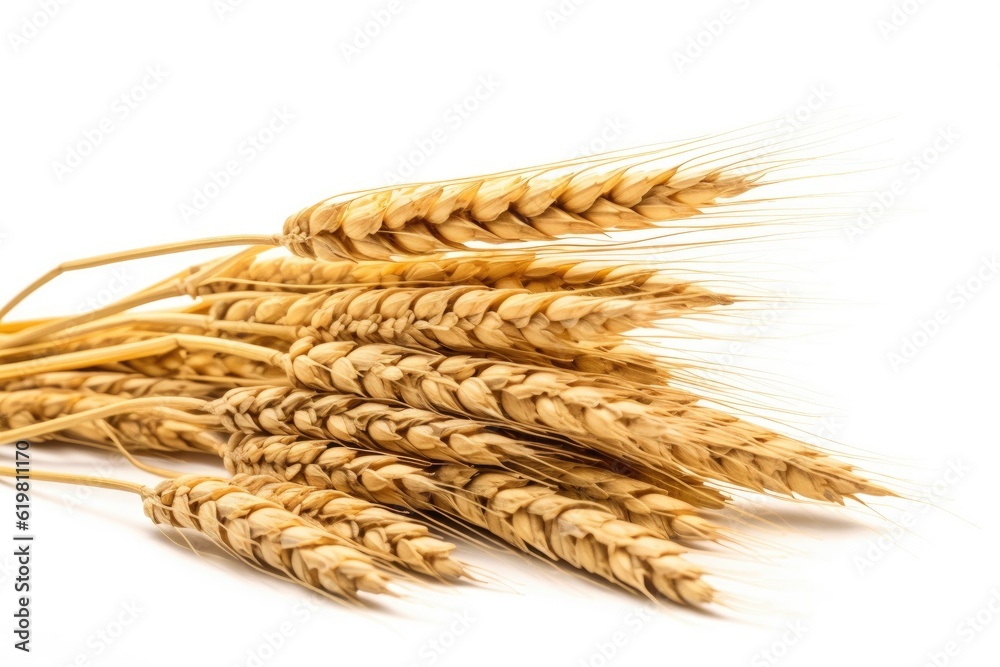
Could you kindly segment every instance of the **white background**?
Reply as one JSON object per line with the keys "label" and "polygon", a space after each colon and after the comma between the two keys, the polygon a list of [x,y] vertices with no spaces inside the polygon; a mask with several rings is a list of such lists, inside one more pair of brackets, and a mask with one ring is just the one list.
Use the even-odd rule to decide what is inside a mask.
{"label": "white background", "polygon": [[[0,652],[4,664],[56,665],[209,664],[288,664],[807,665],[878,664],[992,665],[1000,640],[1000,597],[995,472],[1000,460],[995,423],[999,281],[977,283],[1000,248],[994,193],[997,146],[997,4],[984,2],[799,1],[676,3],[626,1],[473,3],[436,1],[336,3],[78,2],[7,1],[0,13],[1,108],[0,299],[60,261],[137,246],[234,233],[278,233],[285,216],[336,192],[381,185],[436,128],[444,128],[412,178],[455,177],[566,158],[605,139],[611,149],[729,130],[757,122],[777,123],[812,106],[853,122],[877,122],[859,188],[861,205],[870,205],[900,180],[903,194],[859,234],[853,209],[825,232],[774,248],[766,259],[823,296],[822,327],[811,336],[749,342],[743,351],[818,397],[798,425],[868,454],[869,464],[914,492],[936,488],[924,504],[877,504],[885,522],[857,510],[842,512],[774,505],[780,519],[766,535],[769,565],[753,565],[753,556],[728,555],[718,587],[740,591],[737,610],[698,614],[671,607],[650,610],[638,600],[541,565],[464,548],[462,555],[510,585],[419,591],[412,601],[361,611],[321,601],[305,616],[301,591],[214,556],[201,557],[172,544],[145,520],[137,497],[34,485],[33,653],[13,651],[11,557],[0,547]],[[12,313],[15,318],[80,311],[199,260],[193,254],[103,268],[63,278]],[[40,444],[34,448],[36,466],[152,481],[120,462]],[[232,159],[240,171],[193,217],[182,212]],[[292,119],[251,157],[243,142],[267,126],[277,110]],[[349,54],[358,27],[396,10],[368,44]],[[9,485],[0,494],[0,545],[14,532]],[[77,166],[68,155],[103,123],[109,130]],[[912,358],[894,368],[889,356],[914,339],[921,344]],[[921,324],[942,309],[946,320],[931,337],[919,336]],[[457,123],[452,107],[478,92],[475,108]],[[934,163],[915,172],[908,160],[929,150]],[[958,300],[953,290],[968,284],[975,298]],[[800,315],[783,310],[779,318],[794,329]],[[979,631],[965,620],[983,609]]]}

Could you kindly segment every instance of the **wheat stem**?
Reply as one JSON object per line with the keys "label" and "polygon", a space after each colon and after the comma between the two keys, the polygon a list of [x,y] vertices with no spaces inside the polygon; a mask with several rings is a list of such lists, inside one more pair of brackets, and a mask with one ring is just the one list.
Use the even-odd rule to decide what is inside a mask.
{"label": "wheat stem", "polygon": [[67,272],[102,266],[113,263],[195,250],[241,245],[276,245],[278,241],[275,236],[239,235],[238,236],[220,237],[146,247],[96,256],[62,263],[38,278],[17,294],[0,309],[0,319],[31,294],[49,282]]}
{"label": "wheat stem", "polygon": [[141,484],[119,480],[74,474],[58,473],[35,469],[31,469],[28,473],[8,467],[0,467],[0,476],[9,477],[27,476],[30,480],[47,481],[68,484],[80,485],[113,490],[125,491],[142,495],[145,487]]}

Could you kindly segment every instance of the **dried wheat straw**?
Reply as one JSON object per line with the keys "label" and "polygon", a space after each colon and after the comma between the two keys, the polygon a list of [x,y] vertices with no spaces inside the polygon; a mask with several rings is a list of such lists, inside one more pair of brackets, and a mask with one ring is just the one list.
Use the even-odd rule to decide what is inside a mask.
{"label": "dried wheat straw", "polygon": [[[198,381],[219,385],[237,386],[247,380],[267,378],[280,383],[280,373],[269,364],[217,351],[175,349],[159,355],[111,361],[97,360],[88,370],[97,373],[114,373]],[[18,364],[29,369],[17,379],[51,372],[47,366],[47,359],[57,355],[99,350],[107,347],[140,342],[163,336],[163,331],[134,329],[130,327],[123,331],[120,322],[125,320],[135,327],[150,326],[163,317],[153,314],[136,313],[109,319],[109,323],[98,321],[90,324],[83,333],[68,340],[42,340],[30,346],[31,350],[22,352],[16,349],[3,350],[0,355],[8,360],[0,367]],[[169,333],[187,335],[204,333],[204,327],[195,324],[169,329]]]}
{"label": "dried wheat straw", "polygon": [[[109,446],[116,445],[113,436],[128,449],[175,453],[188,452],[216,454],[223,439],[218,430],[212,431],[205,427],[214,425],[203,417],[197,417],[180,411],[160,410],[156,413],[136,410],[121,413],[99,421],[80,423],[65,429],[57,429],[33,435],[33,439],[70,441]],[[50,424],[54,419],[116,404],[126,404],[127,396],[50,388],[0,393],[0,428],[7,430],[42,424]]]}

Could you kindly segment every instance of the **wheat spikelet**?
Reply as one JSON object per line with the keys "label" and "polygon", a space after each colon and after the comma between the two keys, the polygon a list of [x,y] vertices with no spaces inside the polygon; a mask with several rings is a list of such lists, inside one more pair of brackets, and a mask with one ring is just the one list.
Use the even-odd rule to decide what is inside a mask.
{"label": "wheat spikelet", "polygon": [[[702,509],[722,510],[731,498],[716,487],[707,485],[701,478],[672,472],[666,473],[657,469],[596,453],[592,455],[599,467],[611,470],[622,476],[657,489],[671,497]],[[562,455],[559,460],[565,460]]]}
{"label": "wheat spikelet", "polygon": [[285,481],[269,475],[236,474],[229,483],[245,489],[256,496],[276,503],[297,515],[313,519],[327,531],[353,541],[358,541],[373,552],[399,562],[414,571],[444,579],[457,579],[465,574],[464,565],[451,557],[454,545],[431,536],[426,526],[409,517],[401,515],[362,499],[331,489],[320,489]]}
{"label": "wheat spikelet", "polygon": [[387,504],[444,512],[487,530],[525,552],[529,546],[553,559],[559,559],[612,582],[646,594],[653,590],[681,604],[702,604],[712,600],[713,590],[702,580],[700,570],[679,557],[685,549],[640,526],[619,519],[599,505],[563,496],[553,489],[499,470],[452,465],[435,466],[432,472],[387,455],[364,455],[352,449],[328,446],[325,441],[299,441],[287,436],[233,436],[225,455],[227,467],[232,471],[272,475],[318,488],[338,490]]}
{"label": "wheat spikelet", "polygon": [[161,483],[154,489],[144,488],[142,493],[144,512],[155,523],[196,530],[244,561],[271,569],[290,579],[313,589],[348,598],[355,598],[358,592],[387,593],[391,579],[385,570],[378,567],[369,555],[347,544],[345,540],[288,511],[278,504],[256,496],[239,487],[217,478],[189,475]]}
{"label": "wheat spikelet", "polygon": [[324,259],[381,260],[467,248],[470,242],[546,241],[565,236],[651,228],[663,222],[696,216],[706,208],[750,190],[759,175],[742,175],[736,167],[718,168],[663,152],[611,158],[604,156],[556,167],[536,167],[502,174],[442,183],[408,185],[326,200],[300,211],[285,222],[282,243],[298,256]]}
{"label": "wheat spikelet", "polygon": [[652,485],[600,467],[559,459],[543,459],[531,467],[558,483],[560,491],[569,496],[594,501],[607,508],[620,518],[655,531],[664,536],[684,540],[720,540],[723,532],[715,523],[699,515],[694,505],[669,495],[665,491]]}

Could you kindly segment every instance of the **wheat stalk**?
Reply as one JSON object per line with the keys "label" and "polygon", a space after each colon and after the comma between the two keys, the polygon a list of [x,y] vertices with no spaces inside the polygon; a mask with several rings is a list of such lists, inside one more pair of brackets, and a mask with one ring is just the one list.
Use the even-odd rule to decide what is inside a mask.
{"label": "wheat stalk", "polygon": [[[45,424],[49,429],[36,429],[31,438],[41,440],[67,440],[102,446],[122,445],[132,449],[173,453],[188,452],[216,454],[223,440],[218,431],[207,430],[205,426],[213,426],[212,419],[162,407],[155,412],[130,409],[127,396],[51,388],[0,392],[0,428],[13,430]],[[59,418],[118,405],[120,411],[103,419],[78,422],[66,428],[54,426]]]}
{"label": "wheat stalk", "polygon": [[[191,349],[172,349],[156,355],[126,359],[103,359],[98,351],[102,348],[139,343],[163,336],[165,332],[154,329],[162,320],[171,321],[185,315],[171,314],[164,315],[137,313],[91,323],[70,340],[42,340],[30,346],[30,352],[11,349],[0,351],[0,356],[9,357],[5,367],[15,366],[25,369],[0,384],[5,386],[10,379],[21,381],[27,377],[52,373],[48,360],[55,356],[76,353],[95,352],[94,361],[86,370],[92,373],[112,373],[181,380],[231,387],[263,378],[281,382],[281,373],[268,363],[218,351]],[[204,333],[206,325],[196,319],[179,327],[166,327],[169,333],[188,335]],[[132,330],[122,333],[120,324],[124,320],[136,326],[150,326],[149,330]],[[233,331],[245,330],[247,325],[233,326]],[[79,366],[72,370],[82,371],[83,367]]]}
{"label": "wheat stalk", "polygon": [[547,486],[530,482],[503,470],[452,465],[434,466],[433,472],[388,455],[365,455],[351,449],[330,446],[324,441],[297,441],[291,436],[248,436],[236,434],[231,440],[224,458],[230,471],[272,475],[318,488],[338,490],[378,502],[422,510],[437,510],[484,529],[525,552],[530,547],[551,558],[561,560],[627,588],[647,594],[653,590],[681,604],[703,604],[712,600],[713,590],[701,579],[702,571],[680,558],[685,549],[638,525],[621,520],[597,504],[566,497]]}

